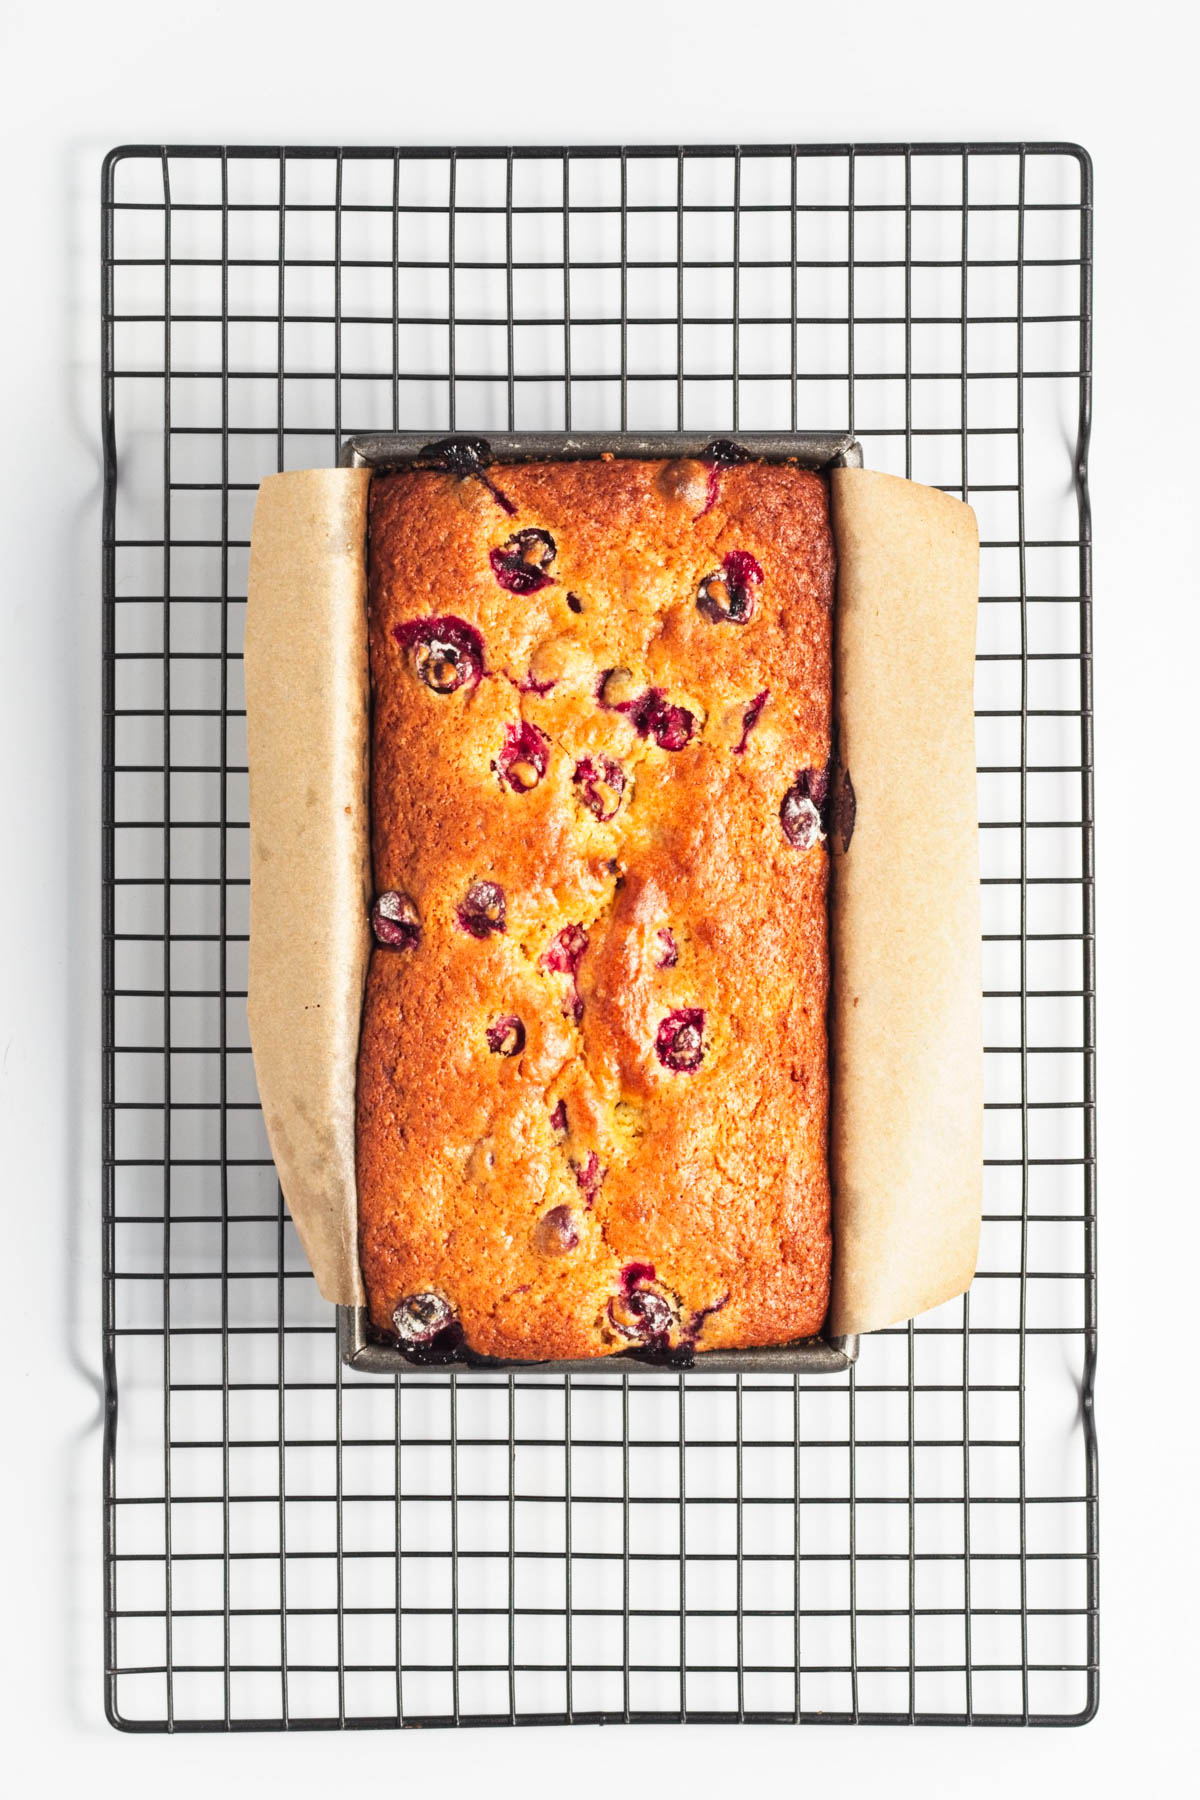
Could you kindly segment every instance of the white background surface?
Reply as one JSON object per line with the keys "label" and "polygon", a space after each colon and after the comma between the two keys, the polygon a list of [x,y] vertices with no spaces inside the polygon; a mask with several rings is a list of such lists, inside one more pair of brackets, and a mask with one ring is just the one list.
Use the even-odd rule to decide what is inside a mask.
{"label": "white background surface", "polygon": [[[1196,1449],[1195,894],[1184,884],[1195,860],[1196,531],[1190,445],[1197,409],[1191,63],[1176,8],[1144,4],[1132,19],[1056,4],[806,6],[769,0],[558,4],[379,5],[357,17],[327,4],[196,1],[186,10],[128,0],[101,5],[9,6],[0,51],[9,80],[3,118],[0,601],[4,643],[0,740],[7,867],[1,886],[0,1112],[9,1269],[1,1351],[6,1433],[0,1493],[0,1705],[6,1772],[51,1794],[85,1783],[87,1795],[248,1793],[266,1781],[324,1796],[338,1779],[381,1790],[510,1795],[809,1790],[1045,1795],[1125,1786],[1180,1792],[1196,1682]],[[98,1232],[99,506],[97,249],[100,157],[115,142],[637,142],[1075,138],[1096,162],[1095,512],[1100,1094],[1102,1691],[1100,1719],[1079,1733],[664,1728],[210,1739],[130,1739],[111,1732],[101,1715]]]}

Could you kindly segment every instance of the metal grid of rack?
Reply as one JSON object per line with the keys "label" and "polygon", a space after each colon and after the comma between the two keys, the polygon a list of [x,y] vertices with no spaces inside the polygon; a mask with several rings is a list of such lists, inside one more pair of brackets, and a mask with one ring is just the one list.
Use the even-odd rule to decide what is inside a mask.
{"label": "metal grid of rack", "polygon": [[[112,1721],[134,1731],[661,1720],[1070,1723],[1091,1716],[1097,1693],[1092,825],[1087,441],[1090,397],[1091,171],[1073,145],[1008,145],[490,150],[126,148],[109,156],[103,178],[104,668],[104,1251],[106,1699]],[[851,429],[872,465],[946,487],[976,506],[983,544],[977,699],[987,1043],[985,1220],[979,1274],[968,1297],[863,1342],[857,1367],[837,1376],[416,1371],[389,1379],[345,1369],[280,1196],[256,1101],[245,1023],[247,892],[246,765],[240,656],[250,516],[257,481],[277,468],[329,465],[356,431]]]}

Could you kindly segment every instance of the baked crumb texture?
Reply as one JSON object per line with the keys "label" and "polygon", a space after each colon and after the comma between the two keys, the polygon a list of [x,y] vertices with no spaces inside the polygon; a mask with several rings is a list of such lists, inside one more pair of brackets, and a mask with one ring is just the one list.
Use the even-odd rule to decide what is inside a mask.
{"label": "baked crumb texture", "polygon": [[370,961],[358,1075],[359,1250],[373,1328],[419,1357],[591,1358],[629,1349],[685,1363],[696,1350],[784,1343],[819,1331],[826,1312],[831,1254],[827,1160],[827,851],[823,829],[831,728],[832,542],[824,480],[791,465],[611,461],[493,466],[485,476],[418,471],[377,478],[370,489],[369,570],[375,948]]}

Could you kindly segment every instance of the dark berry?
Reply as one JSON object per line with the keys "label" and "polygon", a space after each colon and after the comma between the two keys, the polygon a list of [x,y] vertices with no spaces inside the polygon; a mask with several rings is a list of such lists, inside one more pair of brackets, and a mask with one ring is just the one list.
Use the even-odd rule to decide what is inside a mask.
{"label": "dark berry", "polygon": [[496,765],[501,781],[516,793],[525,793],[536,787],[545,775],[548,762],[549,739],[536,726],[523,721],[520,725],[509,725]]}
{"label": "dark berry", "polygon": [[489,881],[477,881],[471,885],[457,909],[457,919],[461,928],[477,939],[483,939],[493,933],[503,933],[506,929],[506,905],[504,891],[496,884]]}
{"label": "dark berry", "polygon": [[555,938],[543,957],[543,965],[548,971],[571,974],[575,973],[588,945],[587,933],[580,924],[572,924],[563,928]]}
{"label": "dark berry", "polygon": [[749,735],[757,723],[769,695],[769,690],[763,690],[754,697],[743,715],[741,740],[734,747],[734,754],[741,754],[745,752]]}
{"label": "dark berry", "polygon": [[806,769],[798,772],[795,783],[786,792],[780,806],[781,827],[789,843],[797,849],[807,850],[825,835],[825,814],[829,791],[829,769]]}
{"label": "dark berry", "polygon": [[603,1181],[606,1171],[600,1163],[598,1155],[595,1151],[589,1151],[581,1163],[571,1158],[571,1167],[580,1190],[585,1197],[586,1204],[590,1208]]}
{"label": "dark berry", "polygon": [[491,1052],[507,1058],[519,1055],[525,1047],[526,1037],[525,1027],[518,1017],[510,1015],[499,1019],[486,1028],[486,1039]]}
{"label": "dark berry", "polygon": [[671,751],[681,750],[688,744],[694,732],[695,718],[690,709],[668,704],[663,689],[650,688],[638,695],[623,699],[616,697],[627,690],[631,677],[626,669],[612,669],[602,673],[597,688],[597,699],[606,709],[618,711],[628,716],[640,738],[652,736],[660,748]]}
{"label": "dark berry", "polygon": [[780,813],[781,824],[785,837],[794,848],[805,850],[818,842],[822,835],[819,811],[812,800],[793,787],[787,791],[781,804]]}
{"label": "dark berry", "polygon": [[558,1256],[568,1254],[578,1246],[579,1236],[575,1215],[567,1205],[560,1205],[551,1209],[539,1220],[533,1234],[534,1248],[543,1255]]}
{"label": "dark berry", "polygon": [[719,494],[720,472],[724,468],[752,460],[751,454],[730,440],[717,439],[707,447],[701,460],[708,465],[707,493],[705,505],[697,519],[705,516],[716,503]]}
{"label": "dark berry", "polygon": [[676,1309],[671,1300],[655,1280],[655,1270],[652,1264],[632,1263],[622,1271],[620,1291],[608,1304],[608,1317],[615,1330],[628,1339],[644,1343],[664,1345],[676,1320]]}
{"label": "dark berry", "polygon": [[607,822],[614,817],[619,808],[626,780],[621,764],[603,756],[584,758],[576,767],[572,781],[580,790],[580,797],[584,804],[600,822]]}
{"label": "dark berry", "polygon": [[732,440],[726,439],[715,439],[707,447],[703,454],[703,460],[718,468],[730,467],[754,460],[753,454]]}
{"label": "dark berry", "polygon": [[451,694],[464,685],[476,686],[484,671],[483,640],[479,633],[464,621],[452,615],[407,621],[394,627],[394,635],[402,647],[410,651],[414,673],[430,690],[443,695]]}
{"label": "dark berry", "polygon": [[551,1128],[556,1134],[565,1136],[568,1128],[566,1101],[560,1099],[550,1115]]}
{"label": "dark berry", "polygon": [[571,591],[567,596],[567,604],[570,610],[577,615],[583,613],[583,602],[579,595]]}
{"label": "dark berry", "polygon": [[578,989],[577,970],[588,943],[587,933],[580,924],[573,924],[562,929],[543,956],[542,965],[548,972],[568,974],[571,978],[571,985],[563,1005],[564,1015],[578,1024],[583,1016],[583,1001]]}
{"label": "dark berry", "polygon": [[491,479],[486,466],[491,454],[490,445],[482,438],[449,438],[427,446],[425,454],[434,466],[444,468],[461,477],[473,477],[479,479],[506,513],[513,517],[517,511],[517,506]]}
{"label": "dark berry", "polygon": [[734,549],[724,557],[721,570],[712,572],[701,581],[697,601],[698,609],[714,623],[727,622],[738,624],[747,622],[753,616],[757,591],[763,580],[762,568],[749,552]]}
{"label": "dark berry", "polygon": [[455,1323],[454,1309],[444,1298],[432,1291],[408,1295],[397,1304],[392,1316],[393,1329],[403,1344],[414,1346],[427,1346]]}
{"label": "dark berry", "polygon": [[662,928],[657,931],[658,947],[656,958],[656,966],[661,969],[675,967],[678,962],[678,948],[672,931],[668,928]]}
{"label": "dark berry", "polygon": [[621,1293],[628,1294],[637,1285],[654,1281],[656,1273],[655,1265],[647,1263],[632,1262],[624,1266],[621,1275]]}
{"label": "dark berry", "polygon": [[650,729],[659,747],[669,751],[678,751],[686,747],[692,737],[695,723],[694,716],[688,709],[678,706],[659,704],[650,723]]}
{"label": "dark berry", "polygon": [[660,1024],[656,1038],[656,1051],[661,1064],[676,1072],[691,1072],[698,1068],[704,1056],[703,1033],[706,1016],[702,1008],[683,1008],[672,1011]]}
{"label": "dark berry", "polygon": [[499,548],[489,552],[490,564],[498,582],[506,591],[521,595],[533,594],[551,583],[553,578],[546,572],[556,556],[556,546],[553,537],[547,532],[538,528],[526,528],[513,535]]}
{"label": "dark berry", "polygon": [[372,908],[371,921],[376,940],[383,946],[398,949],[415,947],[420,939],[421,932],[417,908],[407,896],[395,891],[387,891],[377,897]]}

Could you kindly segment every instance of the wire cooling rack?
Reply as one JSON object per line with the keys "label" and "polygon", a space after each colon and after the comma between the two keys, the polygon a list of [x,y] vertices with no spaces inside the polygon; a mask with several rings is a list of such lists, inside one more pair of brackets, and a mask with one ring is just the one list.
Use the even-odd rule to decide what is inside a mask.
{"label": "wire cooling rack", "polygon": [[[1076,1723],[1097,1697],[1096,1467],[1091,1408],[1095,1316],[1090,577],[1085,461],[1090,399],[1091,177],[1087,156],[1069,144],[541,150],[123,148],[103,176],[104,660],[104,1226],[106,1697],[111,1720],[132,1730],[666,1720]],[[563,428],[852,429],[870,465],[947,487],[977,508],[983,542],[977,700],[987,1038],[985,1220],[979,1273],[969,1297],[863,1341],[858,1367],[836,1377],[414,1372],[392,1380],[347,1371],[280,1197],[258,1107],[246,1032],[247,800],[241,652],[250,514],[257,482],[276,468],[331,464],[352,431]]]}

